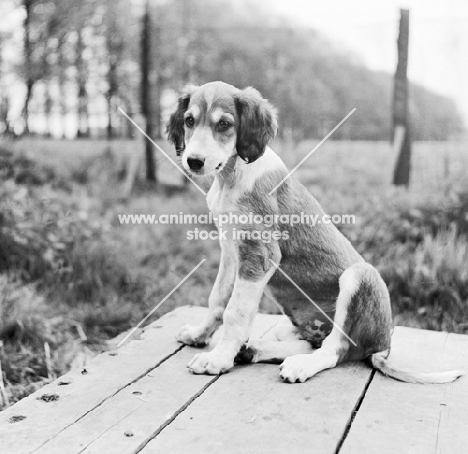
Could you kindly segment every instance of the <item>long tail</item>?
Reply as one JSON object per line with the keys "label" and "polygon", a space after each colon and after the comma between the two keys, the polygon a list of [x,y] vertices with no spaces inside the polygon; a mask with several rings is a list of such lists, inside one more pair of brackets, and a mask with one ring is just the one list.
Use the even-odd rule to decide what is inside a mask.
{"label": "long tail", "polygon": [[453,382],[467,372],[463,370],[456,370],[437,373],[421,373],[400,369],[390,366],[386,357],[388,355],[388,351],[385,352],[379,352],[372,355],[371,354],[370,361],[373,367],[384,374],[397,380],[410,383],[431,384],[440,384]]}

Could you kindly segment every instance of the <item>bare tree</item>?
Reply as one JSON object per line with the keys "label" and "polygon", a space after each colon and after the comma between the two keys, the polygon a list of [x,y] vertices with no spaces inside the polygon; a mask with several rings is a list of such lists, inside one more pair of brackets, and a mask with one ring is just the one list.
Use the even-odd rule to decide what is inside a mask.
{"label": "bare tree", "polygon": [[119,90],[118,81],[118,73],[117,71],[121,62],[124,45],[122,39],[122,34],[120,30],[117,15],[119,11],[120,2],[108,0],[107,9],[106,46],[107,46],[108,59],[107,83],[108,87],[106,95],[108,110],[107,139],[112,139],[114,135],[113,126],[113,113],[115,109],[114,102]]}
{"label": "bare tree", "polygon": [[[154,128],[153,127],[153,112],[151,86],[151,19],[149,1],[147,0],[146,5],[145,12],[142,19],[141,38],[141,109],[146,121],[146,133],[149,137],[153,137]],[[156,169],[156,164],[153,146],[149,140],[145,140],[146,173],[146,179],[157,184]]]}
{"label": "bare tree", "polygon": [[24,66],[26,86],[26,95],[23,108],[24,130],[24,134],[29,134],[29,106],[35,81],[33,75],[32,54],[31,31],[31,23],[32,7],[35,0],[23,0],[23,6],[25,10],[25,16],[23,25],[24,27]]}
{"label": "bare tree", "polygon": [[66,36],[63,35],[59,37],[58,51],[57,49],[58,57],[57,61],[58,71],[57,83],[58,87],[58,101],[60,116],[62,124],[61,130],[62,132],[62,136],[65,136],[65,120],[67,112],[66,97],[65,89],[66,81],[66,68],[68,67],[68,63],[65,54],[65,49]]}
{"label": "bare tree", "polygon": [[75,61],[78,104],[78,125],[77,136],[81,138],[88,137],[89,135],[88,120],[88,100],[86,84],[87,78],[87,68],[83,56],[85,46],[83,39],[83,31],[80,26],[77,31],[77,38],[75,50]]}

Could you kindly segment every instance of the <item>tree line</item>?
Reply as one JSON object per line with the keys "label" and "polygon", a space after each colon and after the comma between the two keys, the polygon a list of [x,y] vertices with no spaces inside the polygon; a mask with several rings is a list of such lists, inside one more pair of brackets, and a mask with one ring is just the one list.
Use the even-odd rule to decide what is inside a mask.
{"label": "tree line", "polygon": [[[333,136],[338,139],[385,140],[391,137],[392,74],[368,70],[357,57],[335,46],[314,30],[301,28],[269,12],[266,6],[256,2],[234,2],[227,0],[173,0],[145,3],[126,0],[5,0],[9,8],[22,10],[22,42],[18,44],[22,59],[13,69],[0,62],[0,121],[4,131],[27,133],[32,129],[32,114],[40,113],[45,121],[44,134],[51,133],[54,117],[66,122],[67,115],[74,114],[77,137],[91,137],[94,125],[109,138],[131,135],[131,131],[117,115],[118,105],[133,114],[152,112],[153,134],[159,136],[173,95],[183,84],[221,80],[240,87],[255,86],[278,107],[282,134],[297,139],[322,137],[354,107],[358,110]],[[453,101],[421,86],[410,84],[410,106],[413,136],[417,140],[438,140],[451,138],[462,130],[462,122]],[[7,88],[12,73],[25,87],[21,118],[13,119],[11,113],[12,95]],[[0,47],[6,45],[10,37],[0,35]]]}

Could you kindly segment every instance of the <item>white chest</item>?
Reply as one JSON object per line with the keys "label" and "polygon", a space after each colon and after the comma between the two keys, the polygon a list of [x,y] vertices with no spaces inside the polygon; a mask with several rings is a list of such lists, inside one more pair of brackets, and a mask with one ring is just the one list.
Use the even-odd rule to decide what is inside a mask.
{"label": "white chest", "polygon": [[240,192],[234,188],[223,186],[222,188],[218,182],[219,181],[215,180],[207,195],[207,204],[209,209],[213,214],[215,216],[226,213],[238,211],[237,204],[240,196]]}

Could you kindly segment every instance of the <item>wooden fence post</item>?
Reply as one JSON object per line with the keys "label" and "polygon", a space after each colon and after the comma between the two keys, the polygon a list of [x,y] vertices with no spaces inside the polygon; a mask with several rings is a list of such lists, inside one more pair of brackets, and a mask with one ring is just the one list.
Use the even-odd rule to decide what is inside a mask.
{"label": "wooden fence post", "polygon": [[394,176],[393,181],[394,185],[402,185],[409,187],[411,160],[411,142],[409,122],[408,101],[408,81],[407,77],[408,55],[409,31],[409,10],[401,9],[398,43],[398,61],[395,75],[394,84],[393,121],[394,130],[393,141],[394,148],[397,159],[394,171]]}

